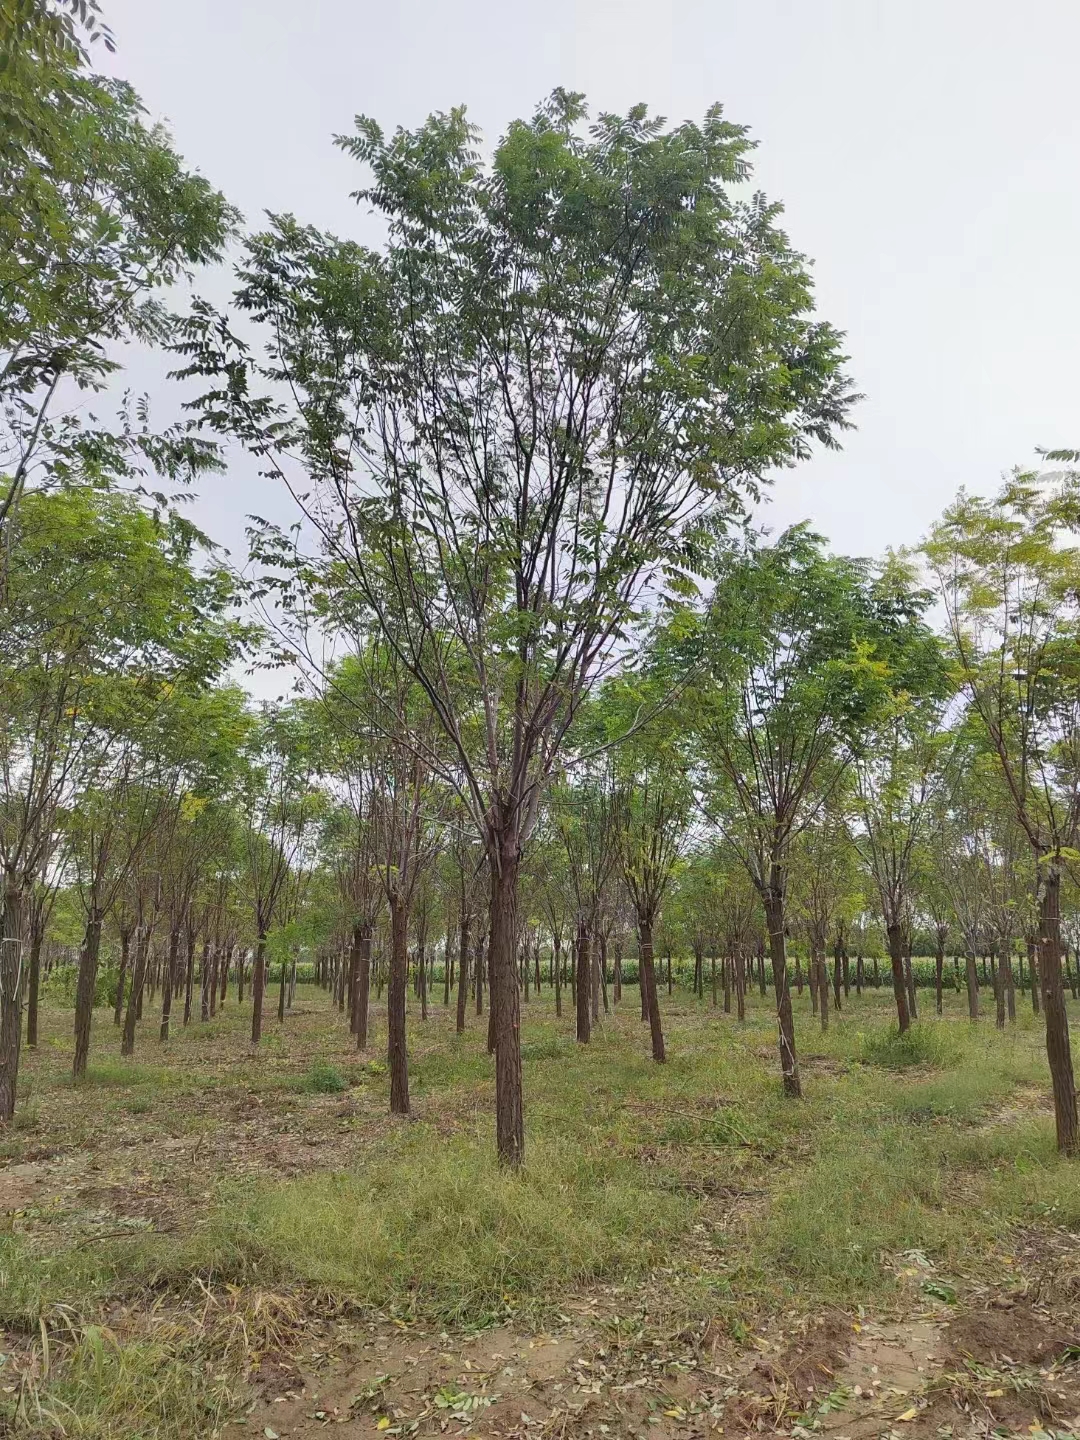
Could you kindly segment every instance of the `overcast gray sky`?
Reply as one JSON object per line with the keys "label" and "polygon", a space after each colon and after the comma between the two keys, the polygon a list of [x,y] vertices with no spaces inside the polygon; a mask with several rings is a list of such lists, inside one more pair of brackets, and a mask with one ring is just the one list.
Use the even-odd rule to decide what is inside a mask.
{"label": "overcast gray sky", "polygon": [[[698,117],[716,99],[757,138],[756,181],[771,198],[782,200],[792,241],[815,261],[820,313],[847,332],[853,377],[867,396],[842,455],[825,455],[778,477],[767,520],[773,527],[809,516],[839,550],[865,554],[916,540],[959,486],[992,490],[1001,471],[1031,458],[1036,445],[1080,445],[1076,344],[1080,329],[1080,105],[1077,101],[1080,5],[1072,0],[717,0],[477,0],[456,4],[423,0],[105,0],[119,49],[112,67],[136,86],[153,117],[168,120],[180,151],[257,224],[262,210],[276,209],[359,239],[374,239],[373,222],[348,199],[358,171],[330,142],[362,110],[390,129],[463,101],[491,140],[556,85],[584,91],[593,109],[623,110],[639,100],[674,121]],[[202,515],[216,533],[238,550],[245,512],[278,510],[243,469],[227,480],[203,484]]]}

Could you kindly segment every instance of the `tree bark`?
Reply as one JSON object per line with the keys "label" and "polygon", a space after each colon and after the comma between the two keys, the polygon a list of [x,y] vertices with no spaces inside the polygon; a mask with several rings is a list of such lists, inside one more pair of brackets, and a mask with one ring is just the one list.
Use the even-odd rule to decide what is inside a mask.
{"label": "tree bark", "polygon": [[149,933],[136,934],[135,945],[135,961],[124,1021],[121,1049],[122,1056],[130,1056],[134,1053],[136,1020],[138,1012],[138,1003],[145,980],[147,959],[150,941]]}
{"label": "tree bark", "polygon": [[463,906],[460,919],[457,989],[456,1024],[456,1033],[461,1034],[465,1032],[468,989],[468,973],[469,937],[471,918],[468,911]]}
{"label": "tree bark", "polygon": [[588,927],[584,919],[579,917],[576,940],[577,973],[576,998],[576,1038],[579,1044],[589,1044],[591,1036],[590,1003],[591,999],[590,970],[590,939]]}
{"label": "tree bark", "polygon": [[21,1003],[22,979],[22,926],[23,894],[11,875],[6,877],[3,901],[3,927],[0,939],[0,1123],[10,1121],[14,1113],[17,1094],[17,1079],[20,1056],[22,1024]]}
{"label": "tree bark", "polygon": [[1080,1149],[1076,1093],[1071,1057],[1069,1028],[1062,979],[1060,925],[1060,871],[1056,864],[1047,865],[1040,903],[1040,944],[1039,967],[1042,984],[1046,1032],[1046,1047],[1053,1088],[1058,1149],[1071,1156]]}
{"label": "tree bark", "polygon": [[171,928],[164,966],[162,993],[162,1007],[158,1041],[165,1042],[169,1040],[173,988],[177,967],[180,939],[179,928]]}
{"label": "tree bark", "polygon": [[[252,980],[252,1016],[251,1043],[256,1046],[261,1039],[263,1002],[266,980],[265,967],[266,933],[260,933],[257,943]],[[191,962],[189,954],[189,967]]]}
{"label": "tree bark", "polygon": [[525,1149],[519,999],[514,973],[515,918],[519,861],[516,837],[506,837],[495,857],[497,864],[493,865],[490,916],[490,946],[493,989],[491,1000],[496,1019],[496,1097],[497,1151],[500,1164],[516,1170],[523,1164]]}
{"label": "tree bark", "polygon": [[114,1002],[113,1024],[120,1028],[124,1013],[125,985],[130,953],[131,929],[124,928],[120,933],[121,947],[119,969]]}
{"label": "tree bark", "polygon": [[973,950],[968,948],[966,952],[965,968],[968,1000],[969,1018],[973,1022],[979,1020],[979,997],[977,967],[976,957]]}
{"label": "tree bark", "polygon": [[943,943],[939,938],[935,960],[935,985],[936,1013],[940,1016],[943,1012],[943,983],[944,949]]}
{"label": "tree bark", "polygon": [[[821,1032],[828,1032],[830,1009],[828,967],[824,951],[819,950],[815,953],[814,962],[817,975],[817,987],[819,998]],[[837,959],[834,969],[834,990],[837,1000],[839,1000],[839,964]]]}
{"label": "tree bark", "polygon": [[902,1036],[910,1028],[911,1018],[908,1003],[908,997],[904,964],[902,928],[898,921],[887,925],[887,940],[890,958],[894,997],[898,1018],[899,1032]]}
{"label": "tree bark", "polygon": [[75,1045],[73,1061],[73,1077],[77,1082],[85,1077],[90,1044],[93,1006],[100,951],[102,916],[100,909],[93,907],[90,912],[86,929],[84,946],[81,954],[76,994],[75,1017]]}
{"label": "tree bark", "polygon": [[408,912],[404,899],[394,891],[389,898],[391,922],[391,943],[388,997],[388,1066],[390,1073],[390,1110],[392,1114],[408,1115],[409,1110],[408,1071],[406,1041],[406,995],[408,976],[407,934],[408,930]]}
{"label": "tree bark", "polygon": [[32,929],[30,949],[28,982],[27,1029],[27,1047],[36,1050],[38,1043],[41,964],[41,953],[44,937],[44,916],[36,919]]}
{"label": "tree bark", "polygon": [[360,932],[358,939],[356,991],[354,1004],[356,1047],[358,1051],[366,1051],[369,1041],[369,1025],[372,927],[371,922],[363,922],[359,928]]}
{"label": "tree bark", "polygon": [[657,1063],[665,1063],[666,1055],[658,998],[654,959],[654,947],[651,917],[638,914],[639,942],[639,978],[642,984],[644,1001],[649,1019],[652,1047],[652,1058]]}
{"label": "tree bark", "polygon": [[792,1007],[787,968],[782,876],[774,864],[765,901],[765,908],[777,1011],[779,1051],[784,1093],[791,1098],[801,1098],[801,1083],[797,1058]]}

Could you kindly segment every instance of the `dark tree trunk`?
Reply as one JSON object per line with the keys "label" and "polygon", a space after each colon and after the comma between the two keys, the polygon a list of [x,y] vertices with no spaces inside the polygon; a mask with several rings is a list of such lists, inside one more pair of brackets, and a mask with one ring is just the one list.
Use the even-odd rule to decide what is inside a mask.
{"label": "dark tree trunk", "polygon": [[639,940],[639,975],[650,1026],[653,1061],[664,1064],[666,1056],[657,989],[654,960],[652,922],[650,917],[638,915]]}
{"label": "dark tree trunk", "polygon": [[979,993],[976,957],[973,950],[969,948],[966,953],[965,965],[969,1016],[970,1021],[977,1021],[979,1017]]}
{"label": "dark tree trunk", "polygon": [[1047,1053],[1053,1088],[1058,1149],[1069,1155],[1075,1155],[1080,1145],[1075,1084],[1072,1065],[1069,1029],[1062,979],[1060,928],[1060,871],[1055,863],[1046,867],[1040,903],[1039,967],[1042,985],[1045,1016]]}
{"label": "dark tree trunk", "polygon": [[524,1161],[524,1123],[520,1028],[519,996],[513,970],[517,887],[519,863],[516,838],[505,843],[495,857],[499,863],[492,866],[492,884],[490,914],[490,944],[492,975],[492,1009],[496,1019],[496,1097],[497,1151],[500,1164],[516,1170]]}
{"label": "dark tree trunk", "polygon": [[257,944],[252,977],[252,1018],[251,1039],[252,1045],[257,1045],[261,1039],[263,1002],[266,982],[265,956],[266,946],[266,933],[260,933]]}
{"label": "dark tree trunk", "polygon": [[113,1022],[115,1026],[120,1027],[124,1014],[125,982],[129,962],[131,931],[125,928],[120,934],[121,948],[119,971],[115,993],[114,1004]]}
{"label": "dark tree trunk", "polygon": [[468,971],[470,916],[467,910],[463,907],[460,919],[457,986],[456,1033],[463,1034],[466,1027],[466,1014],[468,991]]}
{"label": "dark tree trunk", "polygon": [[918,1019],[918,1011],[914,971],[910,949],[910,944],[904,946],[904,970],[907,989],[910,1018],[913,1022]]}
{"label": "dark tree trunk", "polygon": [[[795,981],[797,993],[801,998],[803,991],[803,975],[801,961],[801,957],[797,954],[795,960]],[[811,972],[810,983],[811,992],[814,987],[812,974]],[[816,1013],[816,1005],[814,1008]]]}
{"label": "dark tree trunk", "polygon": [[943,1012],[943,983],[944,949],[943,944],[939,939],[935,960],[935,985],[936,1013],[940,1016]]}
{"label": "dark tree trunk", "polygon": [[22,987],[22,931],[23,893],[10,875],[5,882],[3,902],[2,933],[0,937],[0,1123],[10,1121],[15,1110],[22,1027],[21,1001]]}
{"label": "dark tree trunk", "polygon": [[591,1036],[590,1005],[590,986],[588,979],[590,972],[590,939],[588,926],[582,917],[578,923],[576,941],[576,968],[577,974],[576,997],[576,1036],[578,1043],[589,1044]]}
{"label": "dark tree trunk", "polygon": [[388,1065],[390,1073],[390,1109],[392,1114],[407,1115],[409,1111],[408,1071],[406,1041],[406,995],[408,976],[408,954],[407,950],[408,910],[402,897],[395,892],[390,895],[391,943],[388,995]]}
{"label": "dark tree trunk", "polygon": [[889,950],[895,1003],[898,1017],[899,1032],[902,1036],[910,1028],[911,1018],[908,1003],[908,998],[904,965],[902,928],[898,922],[887,925],[887,941]]}
{"label": "dark tree trunk", "polygon": [[1031,996],[1033,1013],[1041,1014],[1040,975],[1038,963],[1038,943],[1035,935],[1028,935],[1027,940],[1027,945],[1031,986]]}
{"label": "dark tree trunk", "polygon": [[617,1005],[622,999],[622,947],[621,934],[617,932],[614,938],[614,962],[613,985],[613,1000]]}
{"label": "dark tree trunk", "polygon": [[185,997],[183,1022],[186,1027],[190,1022],[192,1006],[195,947],[195,931],[189,931],[187,935],[185,971]]}
{"label": "dark tree trunk", "polygon": [[283,1023],[285,1018],[288,980],[288,969],[289,963],[287,957],[283,955],[281,961],[279,983],[279,992],[277,1009],[279,1023]]}
{"label": "dark tree trunk", "polygon": [[84,945],[81,954],[76,994],[75,1017],[75,1043],[73,1063],[73,1077],[77,1082],[85,1077],[90,1044],[92,1017],[100,950],[102,915],[97,907],[91,909],[86,929]]}
{"label": "dark tree trunk", "polygon": [[741,947],[736,948],[734,958],[737,1017],[740,1022],[745,1022],[746,977],[745,970],[745,955]]}
{"label": "dark tree trunk", "polygon": [[[830,1009],[828,967],[824,951],[820,950],[815,953],[813,962],[816,970],[821,1030],[827,1032],[829,1024],[829,1013]],[[837,960],[834,969],[834,987],[837,998],[839,998],[839,965]]]}
{"label": "dark tree trunk", "polygon": [[138,1002],[145,982],[147,961],[150,943],[149,933],[136,935],[135,948],[135,961],[124,1021],[121,1049],[122,1056],[130,1056],[134,1053],[136,1021],[138,1014]]}
{"label": "dark tree trunk", "polygon": [[372,926],[370,922],[363,922],[359,928],[356,987],[354,1006],[356,1045],[358,1051],[366,1050],[369,1042],[369,1020],[370,998]]}
{"label": "dark tree trunk", "polygon": [[[834,953],[833,976],[834,1007],[839,1015],[842,1009],[841,1000],[842,974],[842,960],[841,947],[837,943]],[[823,965],[825,962],[825,953],[823,948],[822,953]]]}
{"label": "dark tree trunk", "polygon": [[171,928],[164,965],[162,992],[162,1006],[159,1033],[159,1041],[164,1042],[169,1040],[173,987],[177,968],[180,939],[179,928]]}
{"label": "dark tree trunk", "polygon": [[864,982],[864,958],[860,949],[856,956],[856,995],[861,998]]}
{"label": "dark tree trunk", "polygon": [[211,968],[210,960],[211,947],[210,939],[204,940],[200,962],[200,1023],[208,1023],[210,1012]]}
{"label": "dark tree trunk", "polygon": [[791,1098],[801,1098],[801,1083],[797,1058],[792,1007],[787,969],[782,877],[777,866],[773,866],[769,889],[765,899],[765,908],[777,1011],[779,1051],[784,1093]]}
{"label": "dark tree trunk", "polygon": [[28,982],[27,1031],[27,1047],[36,1050],[38,1043],[41,964],[41,953],[44,937],[44,918],[36,915],[31,935]]}
{"label": "dark tree trunk", "polygon": [[553,934],[553,976],[555,995],[555,1008],[556,1018],[562,1018],[562,968],[561,937]]}
{"label": "dark tree trunk", "polygon": [[474,982],[475,1012],[478,1017],[483,1015],[484,1011],[483,996],[484,992],[485,954],[483,935],[477,937],[474,965]]}

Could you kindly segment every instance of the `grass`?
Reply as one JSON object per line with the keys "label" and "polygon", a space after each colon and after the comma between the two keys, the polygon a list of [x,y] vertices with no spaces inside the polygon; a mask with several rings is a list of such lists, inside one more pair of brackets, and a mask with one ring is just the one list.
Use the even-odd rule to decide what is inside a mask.
{"label": "grass", "polygon": [[[886,990],[852,998],[823,1035],[804,996],[795,1001],[805,1100],[791,1103],[780,1094],[773,1015],[755,991],[745,1026],[682,991],[662,998],[670,1063],[651,1064],[633,990],[585,1048],[573,1043],[570,1010],[557,1022],[546,991],[522,1009],[528,1160],[522,1175],[502,1173],[494,1162],[491,1060],[474,1014],[462,1038],[440,1004],[425,1025],[410,1013],[411,1122],[389,1120],[387,1069],[379,1052],[358,1058],[345,1020],[314,987],[303,987],[283,1028],[268,1014],[268,1042],[252,1055],[247,1039],[250,1009],[230,1002],[211,1026],[194,1023],[160,1046],[152,1016],[142,1026],[135,1060],[121,1060],[108,1014],[96,1015],[92,1062],[84,1084],[70,1087],[70,1011],[46,1006],[42,1047],[28,1058],[18,1119],[0,1139],[0,1166],[55,1150],[64,1183],[18,1207],[0,1244],[0,1321],[37,1360],[33,1389],[1,1400],[23,1408],[31,1433],[169,1439],[210,1433],[236,1410],[252,1336],[270,1311],[286,1318],[329,1304],[452,1326],[548,1324],[573,1293],[608,1293],[673,1330],[719,1316],[740,1334],[749,1317],[837,1303],[887,1308],[902,1299],[902,1255],[918,1249],[958,1288],[1000,1279],[1000,1249],[1019,1226],[1080,1226],[1080,1167],[1056,1156],[1041,1031],[1026,1007],[1006,1033],[968,1023],[960,996],[899,1038]],[[50,1375],[41,1375],[41,1328],[53,1340]]]}

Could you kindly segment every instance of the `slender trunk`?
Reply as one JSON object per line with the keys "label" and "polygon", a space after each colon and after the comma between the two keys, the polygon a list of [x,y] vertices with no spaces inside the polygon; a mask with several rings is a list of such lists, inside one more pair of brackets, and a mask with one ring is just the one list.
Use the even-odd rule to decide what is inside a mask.
{"label": "slender trunk", "polygon": [[1027,942],[1031,987],[1032,1010],[1036,1014],[1041,1014],[1040,975],[1038,963],[1038,948],[1036,935],[1028,935]]}
{"label": "slender trunk", "polygon": [[265,966],[266,936],[261,927],[257,943],[252,980],[252,1016],[251,1043],[256,1046],[261,1040],[263,1002],[266,981]]}
{"label": "slender trunk", "polygon": [[246,957],[246,950],[242,947],[238,955],[237,968],[237,1004],[242,1005],[244,997],[244,988]]}
{"label": "slender trunk", "polygon": [[904,946],[904,962],[905,980],[907,988],[910,1019],[915,1022],[918,1018],[918,1012],[914,970],[910,949],[910,941]]}
{"label": "slender trunk", "polygon": [[[801,961],[801,957],[797,954],[795,958],[795,982],[797,994],[801,997],[803,992],[803,975]],[[810,982],[810,987],[812,992],[814,987],[812,972],[811,971]]]}
{"label": "slender trunk", "polygon": [[279,983],[279,992],[277,1009],[279,1023],[283,1023],[285,1018],[288,980],[288,957],[283,955],[281,961]]}
{"label": "slender trunk", "polygon": [[935,985],[936,1013],[940,1016],[943,1012],[943,983],[944,949],[943,942],[939,940],[935,960]]}
{"label": "slender trunk", "polygon": [[[598,952],[596,969],[605,1016],[610,1013],[608,997],[606,951],[606,935],[601,928],[598,938]],[[594,1011],[594,1019],[598,1018]]]}
{"label": "slender trunk", "polygon": [[1015,982],[1012,964],[1012,946],[1011,941],[1005,949],[1003,956],[1006,1003],[1008,1020],[1011,1025],[1016,1023],[1016,1007]]}
{"label": "slender trunk", "polygon": [[1069,1155],[1075,1155],[1080,1146],[1075,1085],[1072,1064],[1068,1020],[1062,980],[1060,928],[1060,870],[1055,862],[1046,867],[1040,903],[1040,943],[1039,966],[1042,984],[1046,1031],[1046,1047],[1053,1088],[1058,1149]]}
{"label": "slender trunk", "polygon": [[856,995],[861,998],[864,982],[864,958],[860,949],[856,956]]}
{"label": "slender trunk", "polygon": [[[841,970],[841,949],[838,943],[834,951],[833,978],[834,1005],[838,1014],[842,1011],[841,998],[842,975]],[[825,952],[823,947],[821,953],[823,965],[825,962]]]}
{"label": "slender trunk", "polygon": [[221,980],[219,998],[220,1005],[223,1010],[227,996],[227,990],[230,966],[234,947],[230,944],[225,948],[221,970]]}
{"label": "slender trunk", "polygon": [[407,934],[408,930],[408,911],[403,898],[395,891],[389,897],[391,924],[391,944],[388,998],[388,1065],[390,1073],[390,1113],[405,1115],[409,1113],[409,1100],[406,1040],[406,995],[408,976]]}
{"label": "slender trunk", "polygon": [[[497,1027],[495,958],[490,938],[489,939],[487,953],[487,980],[489,996],[487,1042],[488,1054],[495,1055],[497,1042]],[[514,970],[514,959],[513,936],[511,935],[510,943],[511,947],[507,962],[506,971],[517,991],[516,976]]]}
{"label": "slender trunk", "polygon": [[614,964],[613,987],[613,1001],[617,1004],[621,1001],[622,995],[622,946],[621,933],[617,932],[614,938]]}
{"label": "slender trunk", "polygon": [[185,998],[183,1022],[186,1027],[190,1021],[192,1005],[195,945],[195,931],[189,931],[187,936],[185,980]]}
{"label": "slender trunk", "polygon": [[417,948],[417,959],[422,1021],[426,1021],[428,1017],[427,963],[426,958],[426,947],[420,943]]}
{"label": "slender trunk", "polygon": [[669,997],[673,994],[672,954],[669,947],[666,954],[667,978],[667,990]]}
{"label": "slender trunk", "polygon": [[902,929],[900,923],[892,923],[887,926],[887,941],[889,950],[892,974],[894,997],[898,1016],[899,1032],[902,1036],[910,1027],[911,1019],[908,1004],[908,998],[904,965]]}
{"label": "slender trunk", "polygon": [[119,969],[114,1002],[113,1024],[120,1028],[124,1012],[125,983],[129,960],[130,950],[131,931],[126,928],[120,932],[121,948]]}
{"label": "slender trunk", "polygon": [[562,968],[561,937],[553,934],[553,963],[555,999],[555,1008],[556,1018],[562,1018]]}
{"label": "slender trunk", "polygon": [[1004,962],[1004,955],[999,953],[994,959],[992,979],[995,1002],[995,1023],[997,1029],[1004,1030],[1006,1019],[1006,1004]]}
{"label": "slender trunk", "polygon": [[591,1036],[590,1003],[590,986],[588,982],[590,963],[590,939],[588,927],[584,919],[579,918],[576,941],[576,964],[577,974],[576,999],[576,1037],[579,1044],[589,1044]]}
{"label": "slender trunk", "polygon": [[[828,967],[824,951],[819,949],[815,953],[814,960],[817,976],[821,1031],[828,1032],[830,1007],[829,994]],[[839,967],[838,962],[835,967],[834,980],[834,990],[838,1001],[839,997]]]}
{"label": "slender trunk", "polygon": [[42,918],[37,918],[32,929],[29,965],[27,1019],[27,1047],[35,1050],[38,1044],[41,965],[41,953],[44,937],[44,923]]}
{"label": "slender trunk", "polygon": [[356,1044],[357,1051],[363,1051],[368,1047],[370,995],[372,926],[370,922],[363,922],[359,928],[360,932],[357,947],[357,968],[356,991],[354,1007]]}
{"label": "slender trunk", "polygon": [[474,978],[475,1012],[478,1017],[483,1015],[484,1011],[483,995],[484,991],[485,949],[482,933],[477,939],[474,966],[475,974]]}
{"label": "slender trunk", "polygon": [[7,876],[5,884],[3,902],[3,927],[0,939],[0,1123],[10,1121],[14,1113],[17,1094],[17,1079],[20,1056],[22,1024],[21,1003],[22,979],[22,945],[23,893],[13,877]]}
{"label": "slender trunk", "polygon": [[490,947],[493,979],[492,1008],[496,1015],[496,1097],[497,1151],[500,1164],[517,1170],[524,1161],[524,1125],[519,1000],[513,972],[515,920],[519,860],[516,836],[506,836],[493,866],[490,914]]}
{"label": "slender trunk", "polygon": [[135,949],[135,961],[124,1021],[121,1049],[122,1056],[130,1056],[134,1053],[136,1023],[138,1012],[138,1001],[145,983],[147,960],[150,943],[150,933],[136,934]]}
{"label": "slender trunk", "polygon": [[200,963],[200,1023],[208,1023],[210,1011],[211,967],[210,961],[211,949],[211,943],[209,939],[204,939]]}
{"label": "slender trunk", "polygon": [[966,977],[969,1013],[969,1019],[974,1022],[979,1019],[979,999],[977,965],[976,958],[973,950],[968,948],[966,954]]}
{"label": "slender trunk", "polygon": [[734,961],[737,1017],[740,1022],[744,1022],[746,1017],[745,1006],[746,988],[745,955],[740,945],[735,950]]}
{"label": "slender trunk", "polygon": [[652,1045],[652,1058],[657,1063],[665,1063],[666,1055],[659,1007],[654,960],[654,948],[651,916],[638,914],[639,942],[639,976],[643,989],[643,995],[649,1019]]}
{"label": "slender trunk", "polygon": [[778,865],[773,865],[770,877],[770,883],[765,899],[765,908],[777,1011],[779,1051],[784,1093],[791,1098],[801,1098],[801,1083],[797,1058],[792,1007],[787,968],[782,874]]}
{"label": "slender trunk", "polygon": [[465,1030],[468,989],[468,969],[470,916],[467,910],[463,907],[461,912],[460,923],[457,986],[456,1032],[461,1035]]}
{"label": "slender trunk", "polygon": [[180,939],[179,928],[171,928],[164,966],[162,990],[162,1006],[159,1033],[159,1041],[164,1042],[169,1041],[173,985],[177,967]]}
{"label": "slender trunk", "polygon": [[92,1016],[100,951],[102,923],[102,914],[99,908],[93,906],[89,913],[83,949],[81,953],[76,995],[74,1032],[75,1042],[73,1065],[73,1077],[77,1082],[85,1077],[90,1045]]}

